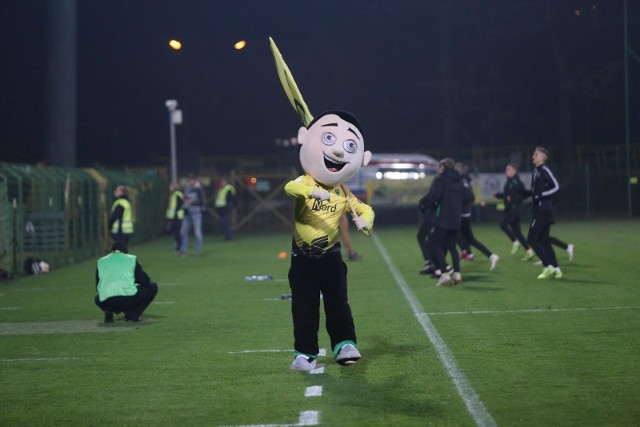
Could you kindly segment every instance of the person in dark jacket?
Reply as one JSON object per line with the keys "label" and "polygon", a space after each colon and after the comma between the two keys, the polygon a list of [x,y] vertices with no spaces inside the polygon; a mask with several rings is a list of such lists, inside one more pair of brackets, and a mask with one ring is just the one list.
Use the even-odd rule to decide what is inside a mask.
{"label": "person in dark jacket", "polygon": [[462,249],[461,259],[466,260],[472,260],[474,257],[471,250],[471,246],[475,247],[483,253],[490,260],[490,270],[494,270],[500,258],[498,255],[492,252],[484,245],[476,239],[473,233],[471,225],[471,212],[475,197],[471,185],[471,178],[468,173],[468,167],[462,163],[459,162],[455,164],[455,168],[461,176],[464,189],[461,224],[460,231],[458,235],[458,243]]}
{"label": "person in dark jacket", "polygon": [[432,198],[436,186],[432,185],[431,186],[428,193],[419,200],[418,208],[422,216],[422,220],[416,236],[424,261],[423,267],[420,271],[420,274],[432,274],[436,271],[436,266],[433,248],[433,239],[429,239],[430,232],[434,226],[436,218],[436,205],[427,206],[428,201]]}
{"label": "person in dark jacket", "polygon": [[494,194],[494,197],[504,200],[504,204],[505,208],[503,217],[500,223],[500,227],[509,238],[512,243],[511,255],[515,255],[518,249],[522,245],[526,252],[523,261],[531,259],[535,254],[527,242],[521,230],[520,223],[523,202],[527,196],[527,191],[518,174],[518,166],[514,163],[510,163],[506,166],[505,173],[507,178],[502,192]]}
{"label": "person in dark jacket", "polygon": [[142,320],[140,316],[156,296],[158,289],[157,284],[153,283],[137,261],[137,257],[128,253],[127,246],[123,241],[118,241],[113,244],[111,253],[98,260],[96,272],[96,289],[95,304],[102,309],[105,315],[105,323],[113,323],[113,313],[124,312],[127,321],[138,322]]}
{"label": "person in dark jacket", "polygon": [[[441,273],[436,286],[441,286],[449,283],[458,284],[461,280],[459,256],[456,250],[457,235],[460,229],[464,189],[460,174],[454,169],[455,163],[452,158],[445,158],[439,162],[438,170],[439,176],[434,179],[429,196],[425,202],[425,208],[436,208],[436,214],[435,223],[428,239],[433,239],[435,260],[437,268],[436,274]],[[451,253],[453,268],[453,278],[446,268],[445,254],[447,250]]]}
{"label": "person in dark jacket", "polygon": [[527,240],[544,266],[543,272],[539,275],[537,279],[561,278],[562,274],[549,238],[551,225],[555,222],[554,213],[554,201],[560,188],[557,180],[546,164],[549,157],[549,151],[542,147],[536,147],[531,159],[535,167],[532,174],[532,186],[529,192],[533,200],[532,205],[532,218]]}

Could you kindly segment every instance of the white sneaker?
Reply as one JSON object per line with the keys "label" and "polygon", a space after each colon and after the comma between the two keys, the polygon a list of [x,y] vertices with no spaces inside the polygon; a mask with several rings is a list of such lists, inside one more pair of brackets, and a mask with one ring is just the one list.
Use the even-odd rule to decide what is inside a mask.
{"label": "white sneaker", "polygon": [[436,286],[442,286],[448,284],[452,281],[451,276],[448,274],[450,273],[443,273],[438,280]]}
{"label": "white sneaker", "polygon": [[533,261],[533,265],[537,266],[541,266],[543,265],[541,260],[539,260],[534,262]]}
{"label": "white sneaker", "polygon": [[512,243],[511,255],[515,255],[517,251],[520,246],[520,242],[517,240]]}
{"label": "white sneaker", "polygon": [[498,255],[494,254],[492,254],[489,259],[490,261],[490,270],[494,270],[495,269],[500,258]]}
{"label": "white sneaker", "polygon": [[574,252],[574,245],[572,244],[568,244],[567,250],[569,262],[573,260]]}
{"label": "white sneaker", "polygon": [[291,365],[289,369],[296,371],[310,371],[316,368],[316,359],[308,357],[304,355],[297,355]]}
{"label": "white sneaker", "polygon": [[453,278],[453,280],[452,284],[454,285],[458,285],[457,284],[461,283],[462,279],[461,274],[460,272],[455,272]]}
{"label": "white sneaker", "polygon": [[344,344],[340,349],[336,357],[336,362],[341,365],[351,365],[356,363],[362,357],[358,350],[354,345],[350,344]]}

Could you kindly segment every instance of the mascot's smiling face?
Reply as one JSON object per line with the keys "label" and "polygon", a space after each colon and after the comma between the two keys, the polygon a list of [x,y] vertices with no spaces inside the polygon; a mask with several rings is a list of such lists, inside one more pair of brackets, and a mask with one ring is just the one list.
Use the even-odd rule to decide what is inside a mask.
{"label": "mascot's smiling face", "polygon": [[300,127],[298,134],[298,144],[300,144],[300,161],[304,171],[319,183],[329,187],[335,187],[345,182],[355,175],[361,166],[366,166],[371,158],[371,153],[364,150],[364,140],[356,119],[348,113],[336,112],[329,112],[315,119],[308,127]]}

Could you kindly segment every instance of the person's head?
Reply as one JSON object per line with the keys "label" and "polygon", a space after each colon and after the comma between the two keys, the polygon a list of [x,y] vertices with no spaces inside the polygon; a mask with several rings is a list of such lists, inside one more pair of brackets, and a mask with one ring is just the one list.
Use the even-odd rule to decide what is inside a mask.
{"label": "person's head", "polygon": [[438,165],[438,171],[441,175],[446,169],[455,169],[455,161],[451,158],[445,158],[441,160],[440,161]]}
{"label": "person's head", "polygon": [[512,162],[508,163],[505,169],[505,175],[509,178],[511,178],[515,176],[518,172],[518,167],[516,163]]}
{"label": "person's head", "polygon": [[546,163],[549,157],[549,152],[546,148],[542,147],[536,147],[532,156],[532,162],[536,167],[542,165]]}
{"label": "person's head", "polygon": [[116,241],[112,246],[111,251],[113,252],[128,253],[128,251],[127,244],[123,241]]}
{"label": "person's head", "polygon": [[126,186],[122,185],[118,185],[114,190],[114,197],[118,198],[123,196],[127,194],[127,190]]}
{"label": "person's head", "polygon": [[226,177],[222,177],[219,181],[218,183],[218,187],[221,188],[222,188],[228,184],[228,179]]}
{"label": "person's head", "polygon": [[180,187],[178,183],[176,182],[171,182],[169,188],[171,192],[178,190]]}
{"label": "person's head", "polygon": [[455,170],[459,172],[458,173],[462,175],[466,175],[468,171],[468,167],[464,164],[460,162],[456,162],[454,166]]}
{"label": "person's head", "polygon": [[304,171],[318,182],[327,186],[333,187],[345,182],[355,175],[361,166],[366,166],[371,158],[371,153],[364,150],[364,140],[361,126],[357,119],[349,113],[341,111],[329,111],[318,116],[306,127],[300,127],[298,134],[298,142],[301,146],[299,155],[301,164]]}
{"label": "person's head", "polygon": [[196,184],[197,180],[197,178],[195,174],[190,172],[187,178],[188,182],[191,186],[194,186]]}

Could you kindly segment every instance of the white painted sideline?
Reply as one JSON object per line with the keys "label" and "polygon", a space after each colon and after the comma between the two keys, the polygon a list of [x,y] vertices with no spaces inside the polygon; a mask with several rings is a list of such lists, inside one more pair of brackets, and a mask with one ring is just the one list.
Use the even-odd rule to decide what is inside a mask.
{"label": "white painted sideline", "polygon": [[640,309],[640,306],[613,306],[611,307],[591,307],[569,308],[550,308],[524,309],[502,310],[487,310],[465,311],[437,312],[424,313],[430,315],[445,315],[492,314],[536,313],[557,312],[581,312],[602,311],[631,310]]}
{"label": "white painted sideline", "polygon": [[396,267],[377,235],[372,233],[372,237],[381,255],[385,261],[397,284],[406,298],[419,322],[438,354],[454,384],[458,393],[464,402],[470,414],[475,422],[478,426],[496,426],[496,423],[458,365],[453,355],[443,340],[425,312],[423,308]]}

